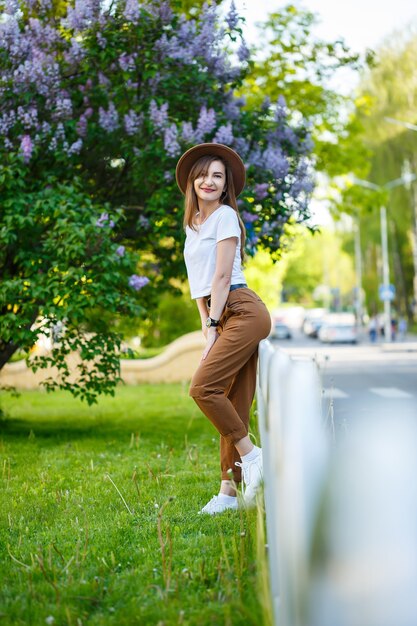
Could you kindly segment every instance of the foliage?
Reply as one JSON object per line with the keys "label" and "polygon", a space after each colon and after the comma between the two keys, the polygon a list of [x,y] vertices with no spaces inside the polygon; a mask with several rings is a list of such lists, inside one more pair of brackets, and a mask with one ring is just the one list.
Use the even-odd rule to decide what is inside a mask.
{"label": "foliage", "polygon": [[0,504],[1,614],[3,624],[46,624],[79,623],[103,626],[138,624],[197,624],[201,626],[216,624],[265,624],[256,580],[265,564],[265,541],[257,555],[256,546],[256,511],[226,513],[220,517],[200,516],[196,513],[211,497],[218,485],[218,439],[211,424],[202,416],[181,384],[119,388],[115,398],[101,398],[98,407],[87,408],[61,391],[50,397],[38,392],[23,392],[19,399],[7,398],[4,404],[9,417],[2,421],[2,443],[0,459],[3,470]]}
{"label": "foliage", "polygon": [[[1,332],[1,367],[18,347],[25,349],[36,340],[38,330],[31,326],[41,312],[49,328],[59,316],[68,320],[65,338],[51,357],[64,376],[59,384],[71,389],[64,358],[67,349],[77,348],[87,360],[74,391],[93,401],[92,389],[109,391],[116,378],[117,320],[108,314],[129,310],[126,281],[118,272],[131,257],[128,250],[140,250],[139,276],[131,274],[130,287],[137,290],[151,280],[141,299],[150,317],[161,293],[169,287],[171,277],[184,277],[182,213],[182,198],[174,179],[175,164],[182,151],[201,141],[223,142],[238,150],[246,164],[248,185],[239,202],[246,228],[249,255],[260,245],[278,256],[285,224],[291,219],[303,223],[309,216],[308,202],[312,189],[310,158],[312,145],[307,123],[303,118],[292,119],[283,97],[249,109],[235,92],[251,65],[250,54],[241,35],[240,19],[233,4],[222,22],[215,4],[204,4],[200,11],[189,8],[182,14],[183,3],[178,0],[172,2],[120,0],[105,4],[96,0],[68,3],[55,0],[9,0],[3,4],[4,13],[0,28],[0,153],[8,183],[0,189],[0,206],[9,203],[1,219],[9,221],[0,273],[13,286],[3,291],[1,315],[7,318]],[[104,214],[101,232],[110,238],[95,237],[101,248],[87,261],[94,231],[93,209]],[[82,326],[97,335],[95,346],[84,338]],[[72,221],[61,218],[70,195]],[[47,241],[49,229],[57,236],[55,249]],[[115,244],[127,254],[121,262],[115,255]],[[12,196],[17,204],[16,219],[10,218]],[[37,229],[47,238],[36,246]],[[15,306],[17,284],[24,289]],[[56,262],[59,288],[52,279]],[[43,221],[44,204],[50,225]],[[53,204],[61,208],[51,216]],[[121,290],[120,299],[115,295],[118,284]],[[86,265],[91,268],[84,281]],[[49,302],[45,289],[49,285]]]}
{"label": "foliage", "polygon": [[317,15],[292,3],[269,15],[267,20],[259,25],[262,39],[262,49],[245,80],[241,90],[244,94],[249,91],[248,104],[255,107],[267,96],[272,102],[281,95],[285,97],[291,114],[308,119],[315,146],[314,155],[316,169],[325,171],[331,176],[345,172],[346,163],[354,164],[361,156],[355,148],[357,144],[352,142],[352,137],[359,131],[354,126],[357,120],[349,114],[352,109],[352,98],[336,91],[332,85],[340,70],[356,71],[366,63],[371,62],[372,54],[365,59],[349,50],[344,41],[339,39],[333,42],[320,40],[314,34],[314,27],[317,21]]}
{"label": "foliage", "polygon": [[[97,206],[83,193],[78,178],[65,185],[56,180],[52,174],[44,181],[48,183],[41,188],[25,176],[26,171],[17,157],[10,155],[6,163],[0,167],[0,176],[2,183],[2,211],[0,215],[0,264],[2,271],[0,290],[1,329],[0,334],[0,354],[3,365],[17,349],[29,351],[41,335],[55,340],[50,355],[30,357],[30,364],[35,369],[53,363],[58,369],[58,376],[47,383],[48,390],[57,387],[68,389],[92,403],[99,392],[111,393],[119,378],[118,350],[121,338],[110,330],[86,333],[85,323],[91,309],[100,308],[109,312],[138,315],[141,311],[136,294],[138,276],[134,274],[137,258],[118,245],[115,235],[124,215],[103,213],[104,205]],[[79,352],[81,359],[75,375],[69,370],[67,357],[71,351]],[[149,280],[142,278],[143,285]]]}
{"label": "foliage", "polygon": [[[355,122],[361,129],[362,154],[368,154],[368,167],[353,170],[361,178],[365,178],[382,187],[401,177],[407,168],[417,173],[417,133],[407,129],[402,122],[415,123],[415,104],[417,93],[414,77],[414,68],[417,61],[417,39],[415,28],[392,36],[376,51],[376,63],[363,77],[357,102]],[[413,281],[417,271],[417,260],[413,266],[413,247],[417,248],[417,225],[415,217],[417,202],[417,188],[415,184],[401,185],[389,191],[374,192],[345,183],[337,203],[337,209],[351,214],[360,220],[362,234],[365,239],[363,243],[363,257],[364,261],[363,276],[370,308],[375,310],[382,305],[378,300],[378,285],[383,281],[380,270],[381,244],[380,215],[379,209],[382,203],[387,207],[389,253],[391,281],[396,285],[397,295],[394,305],[404,314],[412,315],[412,303],[417,297],[417,292],[413,292]]]}
{"label": "foliage", "polygon": [[270,312],[278,306],[282,285],[283,276],[285,273],[287,252],[284,252],[279,263],[274,263],[267,251],[263,250],[259,250],[255,256],[247,261],[245,268],[245,276],[249,287],[256,292],[266,305]]}
{"label": "foliage", "polygon": [[142,340],[143,347],[160,346],[165,346],[181,336],[192,331],[201,330],[201,320],[195,302],[190,300],[189,294],[167,293],[162,294],[155,309],[151,319],[145,320],[140,327],[140,335]]}
{"label": "foliage", "polygon": [[286,268],[283,278],[283,297],[284,301],[299,303],[309,306],[323,304],[323,293],[326,306],[330,304],[331,296],[331,290],[337,290],[340,295],[342,305],[348,306],[352,304],[353,290],[355,283],[355,278],[351,255],[343,250],[345,235],[323,229],[318,233],[298,232],[293,247],[286,257]]}
{"label": "foliage", "polygon": [[[94,0],[68,5],[66,15],[60,5],[40,8],[22,0],[23,14],[14,12],[3,25],[3,54],[0,90],[4,97],[2,108],[3,147],[9,151],[18,149],[32,174],[53,170],[60,180],[77,173],[83,181],[86,190],[98,199],[124,209],[128,217],[125,229],[126,238],[134,241],[141,251],[152,251],[162,275],[161,281],[184,272],[180,253],[183,236],[181,225],[181,196],[176,186],[173,174],[177,158],[189,146],[202,141],[223,142],[237,149],[247,165],[248,188],[241,200],[242,215],[248,227],[248,248],[252,253],[259,242],[275,253],[279,248],[283,225],[291,215],[302,222],[308,214],[307,200],[312,188],[308,157],[312,147],[307,126],[303,119],[289,124],[289,114],[283,98],[254,109],[244,109],[245,99],[236,97],[233,90],[240,84],[250,65],[249,51],[240,35],[239,17],[233,6],[221,25],[214,5],[205,4],[198,16],[188,17],[172,10],[169,2],[114,2],[106,9]],[[260,203],[254,208],[254,198]]]}

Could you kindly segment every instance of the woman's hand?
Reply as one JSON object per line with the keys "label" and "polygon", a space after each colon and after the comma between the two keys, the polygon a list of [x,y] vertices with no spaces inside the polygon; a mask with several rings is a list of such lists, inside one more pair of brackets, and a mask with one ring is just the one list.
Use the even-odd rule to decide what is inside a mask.
{"label": "woman's hand", "polygon": [[207,328],[207,334],[206,336],[207,340],[207,344],[202,356],[201,360],[205,360],[210,351],[214,344],[217,340],[219,336],[216,327],[211,327]]}
{"label": "woman's hand", "polygon": [[208,331],[209,330],[207,326],[206,327],[206,322],[205,319],[203,323],[202,321],[202,331],[205,338],[207,339]]}

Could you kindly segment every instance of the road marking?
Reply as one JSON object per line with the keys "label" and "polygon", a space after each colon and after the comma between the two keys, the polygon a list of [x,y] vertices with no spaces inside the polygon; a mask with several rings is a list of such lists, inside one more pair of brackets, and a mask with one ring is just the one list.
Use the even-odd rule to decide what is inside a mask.
{"label": "road marking", "polygon": [[396,399],[404,399],[413,398],[412,394],[410,394],[400,389],[392,387],[385,387],[381,388],[370,388],[370,391],[375,394],[385,398]]}
{"label": "road marking", "polygon": [[322,397],[325,398],[333,399],[338,398],[347,398],[350,396],[338,388],[331,387],[329,388],[323,388],[322,391]]}

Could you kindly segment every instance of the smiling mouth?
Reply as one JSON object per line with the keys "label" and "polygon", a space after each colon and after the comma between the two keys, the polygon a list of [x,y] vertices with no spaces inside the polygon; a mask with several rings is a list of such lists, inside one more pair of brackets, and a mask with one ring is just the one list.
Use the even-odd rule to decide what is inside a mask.
{"label": "smiling mouth", "polygon": [[213,189],[208,189],[202,188],[202,192],[203,191],[210,193],[216,191]]}

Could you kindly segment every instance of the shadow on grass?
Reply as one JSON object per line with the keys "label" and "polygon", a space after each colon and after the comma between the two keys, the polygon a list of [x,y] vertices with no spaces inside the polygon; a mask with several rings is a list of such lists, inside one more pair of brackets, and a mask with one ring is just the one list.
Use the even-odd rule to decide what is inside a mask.
{"label": "shadow on grass", "polygon": [[188,386],[172,385],[146,385],[131,387],[119,387],[114,397],[106,396],[101,397],[98,403],[90,407],[85,403],[65,392],[59,391],[50,394],[40,391],[22,392],[18,397],[2,396],[3,414],[0,418],[0,435],[3,440],[24,439],[30,437],[40,439],[66,442],[85,439],[91,439],[107,441],[112,438],[125,440],[133,435],[160,442],[162,437],[169,445],[169,439],[174,444],[182,437],[179,433],[187,433],[191,436],[201,434],[202,428],[210,433],[210,426],[188,396]]}

